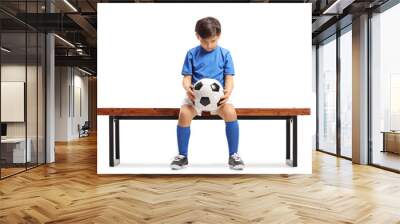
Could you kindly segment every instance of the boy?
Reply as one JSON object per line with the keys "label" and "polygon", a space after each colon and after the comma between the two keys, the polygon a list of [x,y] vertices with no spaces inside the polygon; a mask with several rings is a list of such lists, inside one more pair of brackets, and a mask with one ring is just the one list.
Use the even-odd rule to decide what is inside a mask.
{"label": "boy", "polygon": [[180,110],[177,128],[177,138],[179,151],[179,155],[175,157],[171,164],[171,168],[174,170],[185,168],[188,164],[187,152],[190,134],[190,124],[193,118],[197,115],[201,115],[201,111],[196,111],[194,104],[194,96],[192,84],[203,78],[212,78],[218,80],[224,87],[224,95],[220,101],[220,105],[216,111],[211,111],[211,114],[217,114],[224,119],[226,126],[225,130],[229,149],[229,156],[228,163],[230,168],[236,170],[243,170],[244,164],[237,152],[238,151],[239,129],[236,112],[233,105],[228,101],[233,88],[233,77],[235,73],[231,55],[229,51],[217,45],[221,32],[221,26],[218,20],[212,17],[207,17],[197,21],[195,28],[196,36],[201,45],[191,49],[187,52],[182,71],[183,79],[182,84],[187,96],[184,100]]}

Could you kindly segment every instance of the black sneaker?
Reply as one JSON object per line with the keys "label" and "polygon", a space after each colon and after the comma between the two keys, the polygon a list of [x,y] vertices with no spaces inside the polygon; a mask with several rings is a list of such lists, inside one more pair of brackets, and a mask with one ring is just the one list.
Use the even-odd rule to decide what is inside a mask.
{"label": "black sneaker", "polygon": [[238,154],[236,153],[235,153],[230,156],[229,157],[229,167],[234,170],[243,170],[244,166],[244,164],[242,160]]}
{"label": "black sneaker", "polygon": [[188,163],[188,161],[187,156],[181,155],[179,155],[175,157],[173,161],[172,161],[170,166],[172,170],[177,170],[182,169],[187,167]]}

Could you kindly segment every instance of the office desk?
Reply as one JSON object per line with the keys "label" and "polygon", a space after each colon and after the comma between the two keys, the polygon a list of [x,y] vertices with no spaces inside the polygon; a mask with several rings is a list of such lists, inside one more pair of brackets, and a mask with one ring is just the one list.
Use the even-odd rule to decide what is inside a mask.
{"label": "office desk", "polygon": [[8,138],[4,139],[1,139],[1,154],[2,158],[6,160],[6,163],[20,163],[31,162],[31,148],[32,142],[30,138],[27,138],[27,146],[26,155],[25,152],[25,138]]}

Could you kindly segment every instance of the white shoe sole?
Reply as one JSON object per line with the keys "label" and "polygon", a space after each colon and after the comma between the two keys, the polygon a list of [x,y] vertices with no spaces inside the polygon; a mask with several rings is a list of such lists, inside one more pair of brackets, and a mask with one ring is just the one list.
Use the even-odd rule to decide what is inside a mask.
{"label": "white shoe sole", "polygon": [[236,165],[238,166],[229,165],[230,169],[235,170],[243,170],[244,169],[244,165]]}
{"label": "white shoe sole", "polygon": [[187,165],[180,166],[176,165],[172,165],[170,166],[172,170],[178,170],[183,169],[187,167]]}

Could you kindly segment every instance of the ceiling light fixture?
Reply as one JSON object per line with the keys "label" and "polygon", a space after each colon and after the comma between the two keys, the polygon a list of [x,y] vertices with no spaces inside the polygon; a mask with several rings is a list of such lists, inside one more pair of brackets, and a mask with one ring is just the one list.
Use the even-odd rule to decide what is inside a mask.
{"label": "ceiling light fixture", "polygon": [[1,47],[1,51],[3,51],[7,53],[10,53],[12,51],[4,47]]}
{"label": "ceiling light fixture", "polygon": [[337,0],[325,10],[324,11],[322,14],[342,14],[344,9],[355,1],[356,0]]}
{"label": "ceiling light fixture", "polygon": [[79,70],[84,73],[89,75],[92,76],[92,74],[87,71],[82,69],[78,67],[78,71]]}
{"label": "ceiling light fixture", "polygon": [[57,38],[61,40],[68,45],[74,48],[75,48],[75,45],[74,45],[65,39],[60,36],[56,34],[54,34]]}
{"label": "ceiling light fixture", "polygon": [[64,0],[64,1],[73,11],[78,12],[78,10],[69,2],[67,1],[69,0]]}

